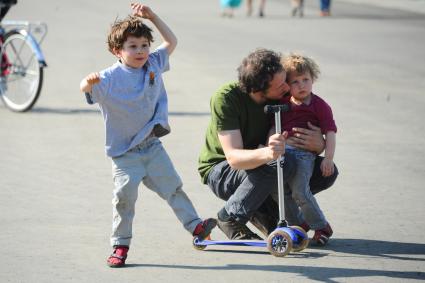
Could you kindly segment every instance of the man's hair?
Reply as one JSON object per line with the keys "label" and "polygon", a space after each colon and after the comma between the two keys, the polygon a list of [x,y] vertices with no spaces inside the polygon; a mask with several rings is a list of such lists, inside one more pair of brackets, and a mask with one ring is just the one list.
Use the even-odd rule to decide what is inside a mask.
{"label": "man's hair", "polygon": [[129,36],[138,37],[145,37],[149,42],[149,44],[153,42],[152,29],[143,23],[140,17],[133,16],[129,16],[124,19],[120,20],[117,19],[111,26],[107,41],[109,51],[114,54],[114,50],[119,50],[123,48],[123,45]]}
{"label": "man's hair", "polygon": [[269,87],[270,82],[273,78],[276,73],[283,71],[283,68],[281,64],[281,55],[273,51],[261,48],[252,52],[245,58],[243,60],[241,64],[238,68],[238,75],[239,85],[242,91],[248,93],[262,91],[266,91]]}
{"label": "man's hair", "polygon": [[299,53],[290,53],[289,55],[284,57],[282,60],[282,64],[285,70],[288,74],[290,73],[294,73],[298,75],[301,75],[307,73],[305,72],[309,72],[311,76],[313,81],[317,80],[320,73],[320,70],[316,62],[311,58],[304,56]]}

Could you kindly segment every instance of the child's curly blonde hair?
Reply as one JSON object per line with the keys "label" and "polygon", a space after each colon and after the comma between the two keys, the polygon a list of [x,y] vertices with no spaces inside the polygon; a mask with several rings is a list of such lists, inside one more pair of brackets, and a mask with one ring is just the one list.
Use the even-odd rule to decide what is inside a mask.
{"label": "child's curly blonde hair", "polygon": [[282,64],[285,70],[288,74],[290,73],[303,74],[307,72],[309,72],[314,82],[315,81],[317,80],[320,73],[320,70],[317,64],[313,59],[303,55],[299,53],[291,53],[287,56],[284,56],[282,60]]}
{"label": "child's curly blonde hair", "polygon": [[115,54],[115,51],[122,49],[125,42],[129,36],[138,37],[144,37],[148,40],[150,45],[153,42],[152,29],[143,23],[140,17],[133,16],[129,16],[124,19],[120,20],[117,19],[112,25],[107,39],[108,48],[111,53]]}

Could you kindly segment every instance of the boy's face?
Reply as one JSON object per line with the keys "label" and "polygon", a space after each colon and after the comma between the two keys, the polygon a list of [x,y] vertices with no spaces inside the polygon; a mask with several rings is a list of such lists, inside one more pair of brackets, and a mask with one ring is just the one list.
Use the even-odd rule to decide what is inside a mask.
{"label": "boy's face", "polygon": [[295,72],[290,72],[288,75],[288,80],[287,80],[290,87],[290,93],[292,97],[301,102],[303,102],[310,97],[310,95],[312,91],[312,87],[313,81],[310,73],[308,72],[303,73],[305,74],[299,74]]}
{"label": "boy's face", "polygon": [[125,65],[129,67],[136,68],[142,68],[147,61],[149,55],[150,47],[150,43],[147,38],[143,37],[137,37],[129,36],[123,45],[122,49],[116,50],[115,54],[121,61]]}
{"label": "boy's face", "polygon": [[275,74],[273,78],[270,82],[269,84],[269,88],[264,92],[264,97],[271,100],[278,100],[282,98],[284,94],[288,92],[289,88],[288,84],[286,82],[286,74],[285,70]]}

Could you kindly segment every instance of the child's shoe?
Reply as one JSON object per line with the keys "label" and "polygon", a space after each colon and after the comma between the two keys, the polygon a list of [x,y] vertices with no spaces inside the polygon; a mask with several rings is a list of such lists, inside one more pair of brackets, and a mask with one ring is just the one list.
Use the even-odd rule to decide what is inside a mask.
{"label": "child's shoe", "polygon": [[217,224],[217,220],[213,218],[209,218],[205,220],[197,225],[193,233],[193,236],[199,237],[197,238],[202,241],[203,240],[207,238],[210,234],[213,228],[215,228]]}
{"label": "child's shoe", "polygon": [[128,246],[114,246],[114,248],[113,253],[109,256],[107,260],[107,264],[109,267],[116,268],[122,267],[125,265],[125,261],[127,257],[127,255],[129,248]]}
{"label": "child's shoe", "polygon": [[328,222],[325,228],[317,230],[315,230],[315,233],[313,237],[313,240],[317,245],[322,246],[326,245],[333,233],[333,231],[331,227]]}
{"label": "child's shoe", "polygon": [[306,223],[308,222],[304,222],[298,226],[304,229],[303,230],[307,233],[310,229],[310,226]]}

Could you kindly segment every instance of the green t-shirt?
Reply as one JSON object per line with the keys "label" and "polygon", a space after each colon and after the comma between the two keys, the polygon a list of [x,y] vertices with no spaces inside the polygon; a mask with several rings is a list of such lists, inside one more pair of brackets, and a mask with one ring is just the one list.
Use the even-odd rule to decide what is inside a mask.
{"label": "green t-shirt", "polygon": [[244,149],[253,149],[257,148],[259,144],[264,144],[266,140],[268,131],[271,125],[271,117],[264,114],[264,106],[267,104],[276,104],[276,102],[257,104],[248,94],[241,91],[237,83],[233,82],[225,85],[216,92],[211,99],[210,103],[211,113],[211,119],[206,132],[206,138],[205,143],[201,151],[198,162],[198,170],[205,185],[209,172],[213,166],[225,160],[225,156],[218,138],[218,132],[228,130],[240,130],[242,137]]}

